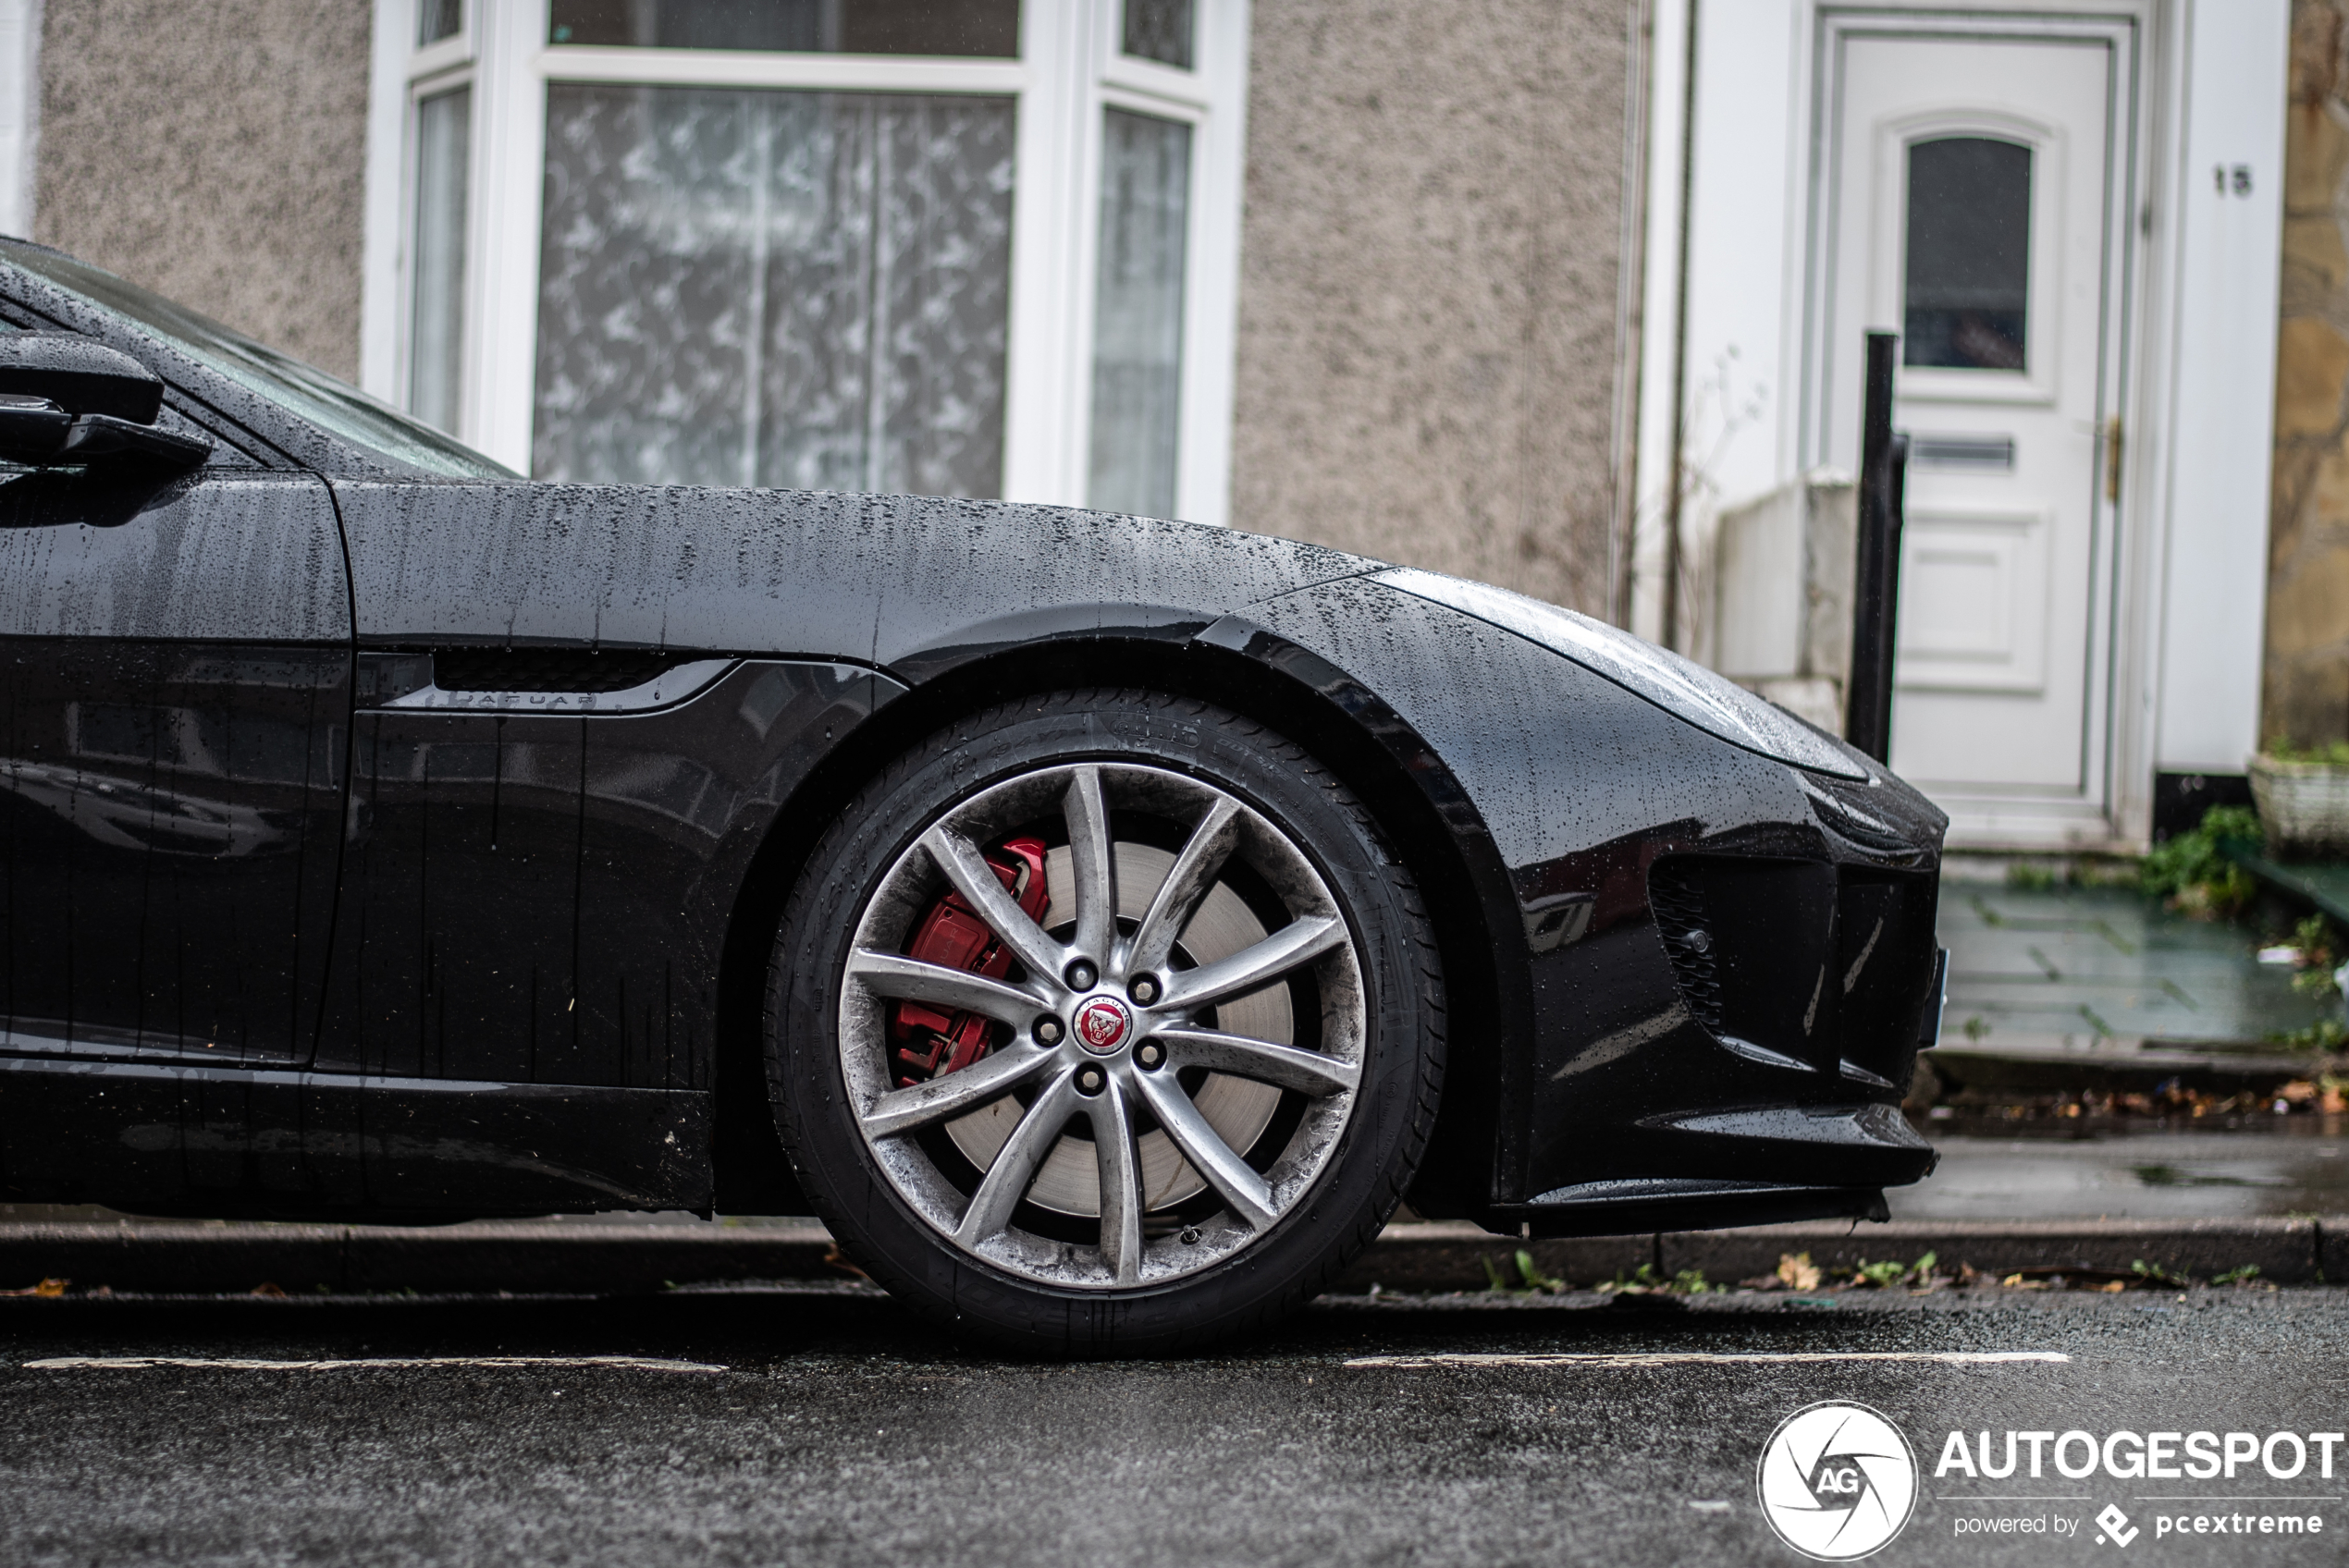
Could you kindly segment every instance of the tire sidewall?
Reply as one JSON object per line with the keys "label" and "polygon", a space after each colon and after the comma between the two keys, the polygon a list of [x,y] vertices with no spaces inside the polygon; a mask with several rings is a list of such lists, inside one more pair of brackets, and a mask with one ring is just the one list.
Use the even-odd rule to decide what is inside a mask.
{"label": "tire sidewall", "polygon": [[[1437,1040],[1426,1024],[1429,952],[1422,916],[1367,812],[1298,747],[1261,727],[1204,704],[1121,692],[1049,696],[995,709],[930,737],[863,790],[818,845],[785,912],[770,974],[767,1049],[779,1123],[805,1189],[851,1259],[892,1292],[964,1327],[1036,1348],[1102,1352],[1162,1348],[1266,1317],[1319,1291],[1385,1220],[1419,1153],[1412,1136]],[[885,1177],[856,1124],[843,1078],[836,1034],[846,962],[863,911],[899,858],[937,817],[987,787],[1039,767],[1085,761],[1150,766],[1187,775],[1236,796],[1277,826],[1310,860],[1334,897],[1349,928],[1365,991],[1364,1072],[1348,1121],[1315,1182],[1264,1235],[1218,1265],[1150,1287],[1119,1293],[1050,1285],[1010,1273],[963,1251],[924,1221]]]}

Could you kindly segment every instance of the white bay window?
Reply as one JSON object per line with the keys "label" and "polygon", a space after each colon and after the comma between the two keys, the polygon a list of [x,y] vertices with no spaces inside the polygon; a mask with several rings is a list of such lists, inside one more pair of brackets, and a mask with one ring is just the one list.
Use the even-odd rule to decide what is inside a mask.
{"label": "white bay window", "polygon": [[536,476],[571,481],[815,487],[1038,500],[1224,521],[1247,27],[1242,0],[378,0],[363,375],[371,389]]}

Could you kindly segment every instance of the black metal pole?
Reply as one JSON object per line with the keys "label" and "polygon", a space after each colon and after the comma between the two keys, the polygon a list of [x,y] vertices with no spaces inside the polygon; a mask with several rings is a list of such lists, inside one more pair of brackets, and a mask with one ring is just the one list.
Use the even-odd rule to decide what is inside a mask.
{"label": "black metal pole", "polygon": [[1851,743],[1880,762],[1888,760],[1892,692],[1894,627],[1905,481],[1906,438],[1891,429],[1893,382],[1899,337],[1895,333],[1867,333],[1861,467],[1859,475],[1852,643],[1847,692],[1846,733]]}
{"label": "black metal pole", "polygon": [[1662,644],[1677,650],[1681,641],[1681,588],[1684,511],[1690,478],[1686,458],[1688,337],[1695,118],[1697,110],[1698,22],[1702,0],[1690,0],[1683,25],[1686,30],[1674,312],[1669,468],[1665,517],[1666,533],[1662,627]]}

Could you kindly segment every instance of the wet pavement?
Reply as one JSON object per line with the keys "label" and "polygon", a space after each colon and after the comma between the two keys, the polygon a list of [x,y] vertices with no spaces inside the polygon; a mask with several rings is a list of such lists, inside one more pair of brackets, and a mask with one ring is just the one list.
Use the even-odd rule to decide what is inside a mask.
{"label": "wet pavement", "polygon": [[2349,1117],[2252,1115],[2235,1129],[2197,1126],[2184,1118],[2163,1126],[2149,1120],[2053,1121],[2002,1131],[1992,1121],[1924,1123],[1923,1131],[1943,1156],[1934,1174],[1920,1183],[1887,1193],[1894,1219],[1991,1220],[2097,1218],[2172,1219],[2349,1214]]}
{"label": "wet pavement", "polygon": [[2199,921],[2168,911],[2158,901],[2130,889],[2061,887],[2034,890],[1951,879],[1942,886],[1939,937],[1951,954],[1943,1042],[1987,1049],[2080,1049],[2099,1042],[2167,1042],[2192,1047],[2267,1046],[2275,1035],[2306,1028],[2321,1016],[2338,1016],[2341,1005],[2294,994],[2290,967],[2257,963],[2256,935],[2235,925]]}
{"label": "wet pavement", "polygon": [[[1912,1518],[1877,1562],[1948,1563],[2105,1561],[2095,1516],[2110,1504],[2127,1515],[2134,1562],[2339,1562],[2349,1514],[2343,1464],[2278,1479],[2252,1463],[2212,1481],[1935,1475],[1950,1431],[2304,1433],[2342,1428],[2349,1385],[2349,1293],[2336,1289],[2033,1293],[1993,1288],[1700,1298],[1685,1308],[1626,1310],[1589,1296],[1325,1303],[1272,1334],[1185,1361],[1059,1366],[962,1352],[885,1300],[858,1290],[683,1293],[620,1301],[1,1301],[0,1523],[10,1562],[29,1563],[586,1563],[1277,1564],[1739,1563],[1800,1562],[1770,1537],[1755,1492],[1756,1458],[1780,1421],[1816,1400],[1859,1401],[1889,1417],[1923,1465]],[[2160,1516],[2319,1518],[2322,1537],[2246,1541],[2153,1533]],[[90,1364],[165,1356],[203,1366]]]}

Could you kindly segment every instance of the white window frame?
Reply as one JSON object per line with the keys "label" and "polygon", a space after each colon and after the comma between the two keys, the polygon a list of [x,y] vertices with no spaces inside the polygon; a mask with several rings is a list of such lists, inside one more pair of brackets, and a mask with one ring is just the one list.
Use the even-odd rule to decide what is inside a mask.
{"label": "white window frame", "polygon": [[0,233],[31,239],[38,143],[40,89],[39,57],[43,8],[42,0],[0,0]]}
{"label": "white window frame", "polygon": [[[419,125],[424,102],[456,91],[473,90],[469,106],[468,146],[478,134],[479,106],[473,19],[474,5],[466,5],[459,31],[429,45],[411,48],[400,96],[397,250],[400,279],[393,309],[396,323],[394,390],[387,400],[408,407],[413,370],[409,352],[413,340],[415,288],[409,264],[420,196]],[[482,246],[480,205],[469,199],[466,219],[464,297],[461,303],[460,433],[474,402],[474,364],[479,344],[470,328],[480,303],[471,263]],[[412,42],[416,27],[412,0],[405,36]],[[467,178],[477,178],[478,159],[473,160]]]}
{"label": "white window frame", "polygon": [[1186,262],[1177,515],[1196,521],[1227,522],[1250,0],[1197,0],[1194,70],[1122,55],[1122,0],[1023,0],[1018,60],[547,45],[548,0],[469,0],[461,34],[420,51],[413,44],[418,0],[376,0],[368,156],[361,380],[370,393],[403,404],[415,101],[467,80],[473,89],[461,438],[523,472],[531,459],[547,87],[585,81],[872,92],[965,92],[1013,97],[1017,111],[1002,472],[1005,499],[1083,506],[1088,480],[1093,330],[1103,112],[1111,106],[1180,121],[1194,127]]}

